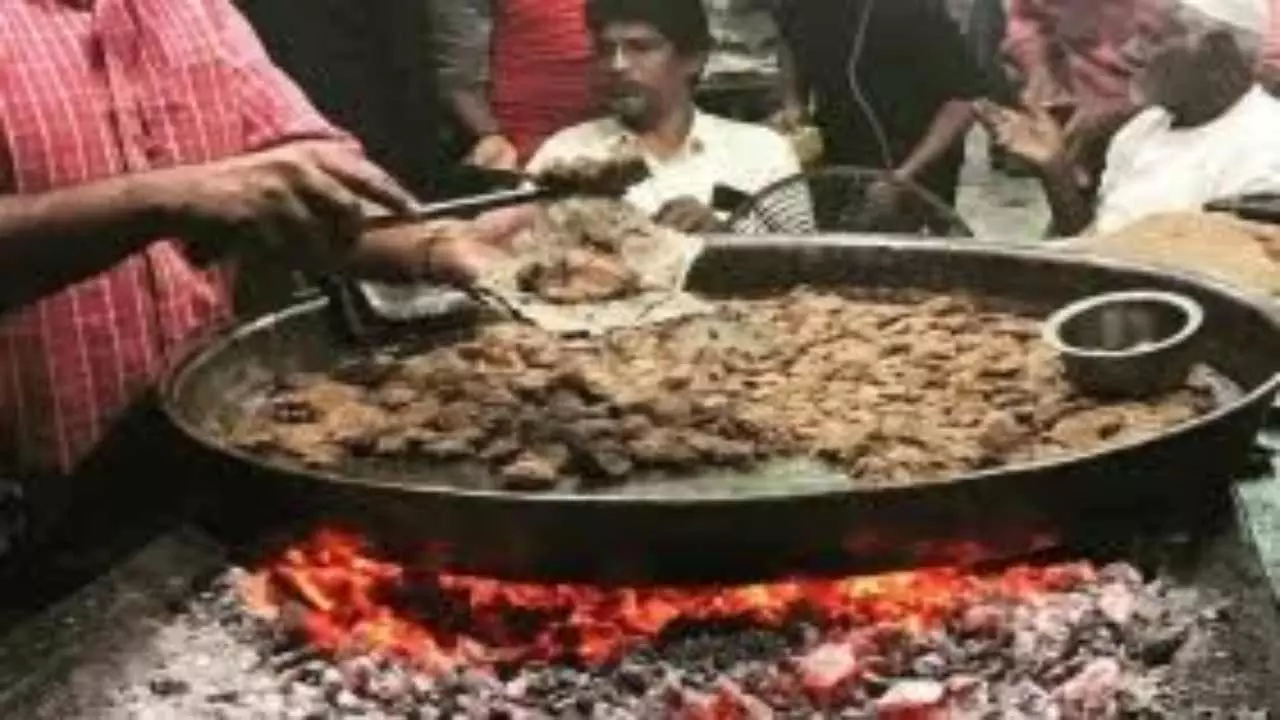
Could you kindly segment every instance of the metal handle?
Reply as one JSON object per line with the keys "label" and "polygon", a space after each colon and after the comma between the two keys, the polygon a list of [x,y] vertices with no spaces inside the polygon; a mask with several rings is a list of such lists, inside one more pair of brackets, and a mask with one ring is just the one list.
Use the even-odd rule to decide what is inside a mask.
{"label": "metal handle", "polygon": [[408,214],[382,216],[366,220],[365,229],[372,230],[431,220],[447,218],[469,218],[488,211],[539,201],[559,196],[562,191],[537,186],[525,188],[497,191],[481,195],[455,199],[427,204]]}
{"label": "metal handle", "polygon": [[328,300],[327,313],[331,329],[339,338],[350,343],[360,343],[369,337],[368,312],[362,305],[358,290],[351,281],[332,275],[317,277],[317,285]]}

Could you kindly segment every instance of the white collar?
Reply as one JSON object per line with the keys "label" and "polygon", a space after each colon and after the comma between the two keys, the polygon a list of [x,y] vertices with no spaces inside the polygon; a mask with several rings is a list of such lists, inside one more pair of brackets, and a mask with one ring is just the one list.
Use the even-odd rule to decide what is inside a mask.
{"label": "white collar", "polygon": [[1209,131],[1227,122],[1232,118],[1245,112],[1251,107],[1262,101],[1271,99],[1270,94],[1259,85],[1255,84],[1222,113],[1205,123],[1188,127],[1173,127],[1173,115],[1167,110],[1162,109],[1164,124],[1169,132],[1189,136]]}
{"label": "white collar", "polygon": [[[689,131],[681,148],[668,160],[674,160],[704,153],[712,140],[711,119],[695,106]],[[610,116],[604,119],[610,144],[617,149],[623,151],[643,151],[637,135],[614,117]],[[651,153],[643,152],[646,157]]]}

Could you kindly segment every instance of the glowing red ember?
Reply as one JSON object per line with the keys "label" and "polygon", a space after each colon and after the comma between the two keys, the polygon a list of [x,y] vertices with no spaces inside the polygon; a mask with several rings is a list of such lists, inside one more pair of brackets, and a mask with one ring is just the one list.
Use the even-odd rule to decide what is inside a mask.
{"label": "glowing red ember", "polygon": [[[299,612],[296,623],[311,644],[329,653],[370,652],[402,657],[429,669],[533,660],[577,660],[593,666],[608,661],[682,623],[738,621],[774,628],[801,614],[829,627],[895,626],[909,632],[922,631],[992,600],[1025,599],[1040,593],[1064,591],[1094,580],[1095,570],[1085,563],[1041,567],[1019,566],[988,577],[953,568],[925,569],[873,577],[790,581],[735,587],[697,588],[604,588],[581,585],[516,583],[451,574],[415,574],[403,565],[374,557],[368,545],[355,535],[325,529],[276,557],[246,582],[245,597],[252,611],[270,619]],[[855,647],[838,643],[801,661],[811,692],[824,693],[858,671]],[[437,616],[407,598],[429,598]]]}

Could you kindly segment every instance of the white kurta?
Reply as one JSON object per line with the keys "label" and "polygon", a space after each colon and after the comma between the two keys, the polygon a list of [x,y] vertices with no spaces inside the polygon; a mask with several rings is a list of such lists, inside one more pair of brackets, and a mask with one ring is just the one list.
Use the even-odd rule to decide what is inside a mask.
{"label": "white kurta", "polygon": [[1152,108],[1138,115],[1117,133],[1109,151],[1100,189],[1094,231],[1109,233],[1151,214],[1172,211],[1197,211],[1210,201],[1248,193],[1280,192],[1280,101],[1256,87],[1224,114],[1206,125],[1189,128],[1174,128],[1168,111]]}
{"label": "white kurta", "polygon": [[649,165],[651,177],[631,189],[625,198],[645,214],[653,215],[669,201],[682,197],[691,197],[710,207],[714,186],[721,185],[751,196],[776,181],[800,173],[800,164],[791,146],[781,135],[766,127],[739,122],[697,112],[684,147],[670,158],[660,159],[644,152],[633,134],[612,117],[594,120],[561,131],[546,141],[529,162],[527,171],[534,174],[554,161],[568,161],[582,158],[605,159],[626,151],[639,152]]}

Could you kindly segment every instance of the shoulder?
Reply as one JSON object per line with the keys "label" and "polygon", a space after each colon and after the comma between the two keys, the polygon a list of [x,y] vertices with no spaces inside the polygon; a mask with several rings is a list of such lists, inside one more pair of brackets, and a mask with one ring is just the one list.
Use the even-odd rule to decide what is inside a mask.
{"label": "shoulder", "polygon": [[783,136],[774,130],[763,125],[738,121],[714,115],[703,113],[700,118],[708,133],[718,142],[736,150],[741,148],[744,156],[766,153],[776,153],[782,151],[789,151],[790,145]]}
{"label": "shoulder", "polygon": [[802,170],[791,143],[776,131],[761,125],[741,122],[715,116],[704,115],[699,121],[703,125],[706,141],[715,143],[717,162],[726,176],[724,180],[730,180],[739,190],[755,192],[775,181],[794,175]]}
{"label": "shoulder", "polygon": [[1113,151],[1118,148],[1126,148],[1140,143],[1153,136],[1161,134],[1169,129],[1170,119],[1168,112],[1160,108],[1149,108],[1140,112],[1121,127],[1114,136],[1111,145]]}
{"label": "shoulder", "polygon": [[1251,108],[1250,116],[1256,121],[1274,127],[1275,122],[1280,118],[1280,99],[1270,93],[1259,86],[1252,90],[1248,100]]}

